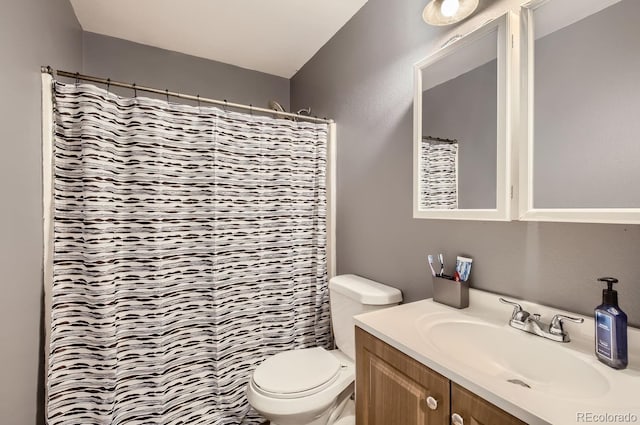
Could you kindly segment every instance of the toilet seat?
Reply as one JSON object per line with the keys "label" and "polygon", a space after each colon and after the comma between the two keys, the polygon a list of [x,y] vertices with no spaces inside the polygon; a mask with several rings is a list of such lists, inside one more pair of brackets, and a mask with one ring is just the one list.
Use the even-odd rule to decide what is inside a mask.
{"label": "toilet seat", "polygon": [[332,385],[340,376],[341,365],[337,358],[321,347],[287,351],[270,357],[257,367],[252,376],[252,381],[257,392],[269,397],[277,399],[288,399],[306,397],[317,393]]}
{"label": "toilet seat", "polygon": [[[339,365],[337,377],[333,378],[301,393],[294,393],[284,394],[273,391],[266,391],[259,387],[252,375],[247,386],[247,399],[253,408],[274,424],[285,425],[312,425],[325,424],[327,420],[339,402],[353,393],[355,374],[355,365],[353,360],[338,350],[323,351],[316,353],[321,360],[327,354],[335,359]],[[317,365],[308,361],[309,357],[302,355],[302,359],[305,369],[313,370],[318,369]],[[281,377],[275,377],[275,382],[279,381]],[[286,364],[285,371],[289,368]],[[262,385],[268,385],[261,381]]]}

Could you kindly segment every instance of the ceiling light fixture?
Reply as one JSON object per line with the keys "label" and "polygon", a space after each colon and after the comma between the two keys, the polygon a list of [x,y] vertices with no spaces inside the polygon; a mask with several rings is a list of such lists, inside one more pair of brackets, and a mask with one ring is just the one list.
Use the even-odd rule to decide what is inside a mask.
{"label": "ceiling light fixture", "polygon": [[478,6],[480,0],[431,0],[423,10],[423,18],[425,22],[431,25],[441,26],[453,24],[463,20],[472,14]]}
{"label": "ceiling light fixture", "polygon": [[460,0],[443,0],[442,4],[440,9],[443,16],[448,17],[453,17],[458,11],[460,6],[459,1]]}

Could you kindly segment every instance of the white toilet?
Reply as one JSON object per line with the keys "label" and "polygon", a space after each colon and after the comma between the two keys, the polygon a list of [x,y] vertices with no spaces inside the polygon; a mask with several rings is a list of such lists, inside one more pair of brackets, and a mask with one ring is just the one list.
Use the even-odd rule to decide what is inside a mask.
{"label": "white toilet", "polygon": [[247,398],[253,408],[270,421],[272,425],[355,425],[355,410],[351,396],[354,391],[355,369],[355,336],[353,316],[359,314],[395,305],[403,301],[400,290],[354,275],[341,275],[331,279],[329,283],[331,317],[337,350],[328,351],[320,347],[282,352],[268,358],[255,369],[247,388]]}

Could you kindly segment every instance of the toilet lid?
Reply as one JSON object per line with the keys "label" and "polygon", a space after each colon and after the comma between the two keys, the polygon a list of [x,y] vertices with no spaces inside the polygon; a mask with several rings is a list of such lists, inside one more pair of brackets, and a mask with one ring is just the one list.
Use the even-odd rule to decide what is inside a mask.
{"label": "toilet lid", "polygon": [[253,381],[262,390],[273,394],[285,396],[303,393],[307,395],[319,391],[338,376],[340,369],[340,362],[323,348],[316,347],[308,349],[293,350],[279,353],[267,359],[257,367],[253,375]]}

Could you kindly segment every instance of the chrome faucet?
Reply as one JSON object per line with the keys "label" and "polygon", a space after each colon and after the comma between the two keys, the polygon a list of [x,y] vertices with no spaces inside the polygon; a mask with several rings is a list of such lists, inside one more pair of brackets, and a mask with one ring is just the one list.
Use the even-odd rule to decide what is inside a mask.
{"label": "chrome faucet", "polygon": [[563,329],[563,321],[566,320],[578,323],[584,323],[584,318],[577,318],[559,314],[554,315],[550,323],[545,323],[540,320],[541,316],[538,314],[532,314],[522,309],[521,305],[512,301],[507,300],[503,298],[499,298],[500,302],[514,306],[512,316],[509,322],[510,326],[520,330],[559,342],[570,342],[569,334]]}

